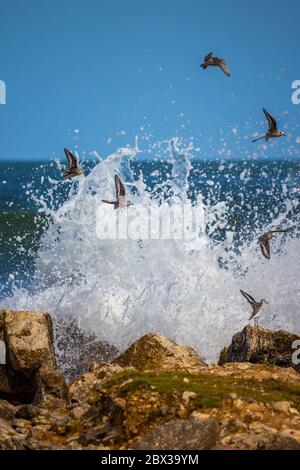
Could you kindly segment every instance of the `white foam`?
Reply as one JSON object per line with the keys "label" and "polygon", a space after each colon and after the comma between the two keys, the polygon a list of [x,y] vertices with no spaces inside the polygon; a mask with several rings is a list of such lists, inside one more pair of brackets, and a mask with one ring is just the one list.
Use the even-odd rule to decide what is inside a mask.
{"label": "white foam", "polygon": [[[272,241],[272,257],[270,261],[263,259],[256,241],[245,243],[240,253],[234,254],[231,248],[232,233],[228,232],[225,243],[215,243],[209,236],[217,226],[226,228],[227,206],[223,202],[203,208],[209,225],[208,234],[190,242],[181,240],[100,240],[96,235],[95,212],[103,198],[111,199],[114,194],[114,173],[118,172],[130,189],[134,183],[136,190],[130,197],[133,202],[148,206],[152,200],[145,188],[142,177],[135,183],[130,168],[130,159],[135,157],[137,149],[126,148],[118,151],[96,165],[87,177],[81,177],[78,181],[78,191],[71,191],[68,201],[57,210],[44,204],[42,209],[52,216],[53,221],[43,238],[36,265],[36,282],[31,290],[14,288],[14,295],[6,300],[8,306],[19,309],[44,310],[61,317],[74,316],[82,328],[94,331],[100,338],[122,349],[145,333],[152,331],[164,334],[181,343],[193,346],[205,360],[215,361],[222,347],[229,344],[233,334],[240,330],[247,324],[250,313],[249,306],[239,292],[241,288],[258,298],[266,298],[269,303],[264,309],[260,322],[264,327],[283,328],[300,333],[299,299],[300,264],[296,255],[299,251],[299,240],[288,238],[286,244],[279,249],[280,239]],[[190,204],[186,194],[190,162],[188,152],[178,152],[174,141],[170,146],[173,171],[169,182],[173,190],[170,207],[179,201]],[[226,264],[226,269],[220,267],[220,257]],[[204,205],[199,197],[198,205]],[[157,210],[163,210],[157,203]],[[282,221],[278,215],[277,223]]]}

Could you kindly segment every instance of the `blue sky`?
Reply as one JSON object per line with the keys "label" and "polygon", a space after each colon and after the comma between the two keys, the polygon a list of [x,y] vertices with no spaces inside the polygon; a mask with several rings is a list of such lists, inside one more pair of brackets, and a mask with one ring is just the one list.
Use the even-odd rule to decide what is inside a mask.
{"label": "blue sky", "polygon": [[[77,148],[80,154],[97,150],[101,156],[106,156],[118,147],[134,143],[134,136],[139,134],[141,147],[146,153],[154,144],[178,135],[186,145],[193,137],[195,155],[210,157],[298,157],[300,146],[297,142],[300,130],[298,126],[300,107],[291,103],[291,83],[300,78],[299,59],[299,28],[300,4],[298,0],[256,0],[249,2],[238,0],[106,0],[1,0],[0,37],[0,51],[1,55],[0,80],[5,80],[7,88],[7,105],[0,105],[0,159],[49,159],[55,156],[63,156],[63,147]],[[279,125],[290,134],[266,147],[250,143],[254,132],[264,133],[263,105],[278,118]],[[233,76],[229,79],[217,69],[202,70],[199,66],[204,55],[210,51],[227,60]],[[152,148],[150,156],[155,154]]]}

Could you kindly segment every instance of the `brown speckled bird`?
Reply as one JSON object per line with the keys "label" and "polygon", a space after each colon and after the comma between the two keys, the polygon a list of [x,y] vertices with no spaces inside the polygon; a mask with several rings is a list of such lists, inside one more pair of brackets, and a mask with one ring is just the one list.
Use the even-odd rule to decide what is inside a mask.
{"label": "brown speckled bird", "polygon": [[118,175],[115,175],[115,180],[116,196],[116,200],[114,201],[103,200],[101,201],[108,204],[112,204],[114,205],[114,209],[126,207],[130,205],[133,205],[133,203],[127,200],[126,194],[125,187]]}
{"label": "brown speckled bird", "polygon": [[63,179],[67,179],[72,178],[81,175],[84,171],[83,169],[78,166],[78,163],[76,158],[69,150],[65,148],[64,151],[69,163],[69,168],[64,171]]}
{"label": "brown speckled bird", "polygon": [[241,293],[251,306],[252,308],[252,313],[249,319],[249,320],[254,319],[254,325],[257,326],[258,326],[258,319],[257,315],[260,311],[263,305],[263,303],[268,303],[265,299],[261,299],[260,302],[256,301],[251,295],[240,289],[240,291]]}
{"label": "brown speckled bird", "polygon": [[229,69],[224,59],[223,58],[213,57],[213,53],[211,52],[205,56],[204,61],[201,65],[202,68],[205,69],[208,67],[212,66],[216,66],[220,68],[227,76],[231,76]]}
{"label": "brown speckled bird", "polygon": [[260,245],[262,253],[265,258],[270,259],[270,246],[269,241],[276,236],[276,233],[282,233],[286,234],[294,229],[294,227],[289,227],[291,228],[284,229],[272,230],[265,233],[259,237],[258,242]]}
{"label": "brown speckled bird", "polygon": [[277,124],[275,119],[267,112],[265,108],[263,108],[263,111],[268,121],[269,126],[268,130],[265,135],[255,139],[252,141],[253,143],[258,141],[262,139],[266,139],[264,140],[267,141],[272,138],[277,138],[282,136],[286,136],[284,132],[277,129]]}

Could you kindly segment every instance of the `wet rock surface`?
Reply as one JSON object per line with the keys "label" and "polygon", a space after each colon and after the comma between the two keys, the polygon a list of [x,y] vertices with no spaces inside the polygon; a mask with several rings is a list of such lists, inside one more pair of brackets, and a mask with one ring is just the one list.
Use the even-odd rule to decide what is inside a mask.
{"label": "wet rock surface", "polygon": [[219,364],[223,364],[227,362],[241,362],[262,363],[273,364],[282,367],[293,367],[300,372],[300,365],[293,364],[292,357],[294,350],[292,346],[295,341],[300,339],[297,335],[281,330],[277,331],[273,331],[260,327],[246,326],[242,331],[234,335],[231,343],[228,348],[224,348],[220,355]]}
{"label": "wet rock surface", "polygon": [[53,342],[52,320],[49,314],[42,312],[37,312],[33,313],[24,311],[15,311],[4,309],[0,311],[0,324],[1,336],[5,344],[6,354],[6,363],[0,367],[0,398],[13,402],[29,403],[35,400],[38,401],[45,400],[53,395],[67,398],[67,393],[64,379],[61,373],[57,368]]}
{"label": "wet rock surface", "polygon": [[79,328],[75,320],[66,321],[59,319],[55,319],[54,323],[55,343],[58,367],[62,370],[67,381],[71,381],[87,372],[91,364],[98,362],[108,362],[117,356],[118,350],[113,346],[99,340],[94,334],[85,332]]}

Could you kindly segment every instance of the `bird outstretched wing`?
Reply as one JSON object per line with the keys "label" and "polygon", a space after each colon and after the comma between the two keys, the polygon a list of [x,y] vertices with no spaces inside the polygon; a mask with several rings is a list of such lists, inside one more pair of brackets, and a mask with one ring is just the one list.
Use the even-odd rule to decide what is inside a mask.
{"label": "bird outstretched wing", "polygon": [[64,151],[69,163],[69,167],[70,169],[77,168],[78,166],[76,157],[66,148],[65,147]]}
{"label": "bird outstretched wing", "polygon": [[264,107],[263,110],[263,111],[268,121],[270,130],[277,130],[277,125],[276,121]]}
{"label": "bird outstretched wing", "polygon": [[204,62],[208,61],[212,56],[213,54],[213,52],[211,52],[204,57]]}
{"label": "bird outstretched wing", "polygon": [[287,233],[294,230],[295,227],[293,226],[286,229],[283,229],[271,230],[270,233]]}
{"label": "bird outstretched wing", "polygon": [[218,64],[221,69],[227,76],[231,76],[229,69],[225,61],[223,60],[225,59],[220,59]]}
{"label": "bird outstretched wing", "polygon": [[245,299],[249,302],[252,307],[256,304],[256,302],[254,298],[252,296],[241,289],[240,290],[241,294],[243,295]]}
{"label": "bird outstretched wing", "polygon": [[263,255],[265,258],[270,259],[270,246],[268,238],[260,237],[259,240],[260,247]]}
{"label": "bird outstretched wing", "polygon": [[120,196],[125,196],[125,187],[118,175],[115,175],[115,180],[116,196],[117,200]]}

